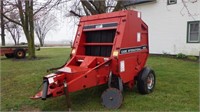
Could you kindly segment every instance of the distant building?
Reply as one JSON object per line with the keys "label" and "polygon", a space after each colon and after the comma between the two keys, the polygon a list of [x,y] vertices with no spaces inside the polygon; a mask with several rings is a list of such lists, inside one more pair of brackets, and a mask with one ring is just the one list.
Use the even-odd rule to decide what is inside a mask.
{"label": "distant building", "polygon": [[149,27],[150,54],[151,53],[160,54],[168,53],[166,54],[176,54],[181,53],[189,55],[194,55],[198,56],[200,51],[200,0],[130,0],[124,5],[126,5],[128,9],[133,9],[141,12],[142,14],[142,19],[146,22]]}

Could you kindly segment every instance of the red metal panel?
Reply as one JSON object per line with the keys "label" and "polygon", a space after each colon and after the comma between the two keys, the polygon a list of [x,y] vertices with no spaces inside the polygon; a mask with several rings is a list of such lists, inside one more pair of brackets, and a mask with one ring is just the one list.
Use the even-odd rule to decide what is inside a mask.
{"label": "red metal panel", "polygon": [[80,67],[84,67],[88,68],[95,67],[96,63],[96,57],[85,57],[85,58],[81,64]]}

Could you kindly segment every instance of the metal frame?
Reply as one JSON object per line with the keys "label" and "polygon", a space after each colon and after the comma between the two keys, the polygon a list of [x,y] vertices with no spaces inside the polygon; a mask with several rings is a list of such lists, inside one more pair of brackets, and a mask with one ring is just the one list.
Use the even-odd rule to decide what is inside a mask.
{"label": "metal frame", "polygon": [[[200,43],[200,21],[188,21],[187,24],[187,37],[186,42],[189,43]],[[199,30],[198,41],[196,42],[192,41],[194,42],[189,41],[190,36],[189,38],[190,32],[190,24],[193,23],[199,23]]]}

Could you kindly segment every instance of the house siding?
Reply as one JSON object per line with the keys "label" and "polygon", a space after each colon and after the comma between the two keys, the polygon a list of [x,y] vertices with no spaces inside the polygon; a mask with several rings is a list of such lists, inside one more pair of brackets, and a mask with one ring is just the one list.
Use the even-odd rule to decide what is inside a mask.
{"label": "house siding", "polygon": [[[183,1],[185,1],[191,15],[189,15],[187,10],[184,6],[182,2],[182,0],[177,0],[177,4],[169,5],[167,5],[167,0],[157,0],[157,2],[147,3],[131,6],[128,7],[128,9],[133,9],[141,12],[142,14],[142,19],[146,22],[149,27],[149,35],[150,53],[157,54],[161,54],[165,53],[170,54],[176,54],[181,53],[189,55],[193,55],[198,56],[200,51],[200,43],[187,43],[187,25],[188,21],[200,21],[200,1],[198,0],[199,1],[193,3],[186,0]],[[189,0],[192,1],[197,1],[195,0]]]}

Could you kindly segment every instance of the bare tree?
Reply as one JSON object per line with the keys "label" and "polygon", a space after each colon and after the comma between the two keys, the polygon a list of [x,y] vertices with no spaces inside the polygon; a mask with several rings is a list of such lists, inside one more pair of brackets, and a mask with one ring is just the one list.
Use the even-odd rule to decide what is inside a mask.
{"label": "bare tree", "polygon": [[199,1],[197,0],[190,1],[190,0],[189,1],[181,0],[181,1],[183,5],[183,7],[180,12],[181,15],[184,16],[183,11],[185,8],[186,10],[186,11],[188,15],[188,16],[192,17],[193,20],[196,20],[192,13],[191,12],[188,7],[188,4],[186,3],[197,3]]}
{"label": "bare tree", "polygon": [[[5,28],[3,16],[1,16],[1,33],[2,46],[5,46],[5,31],[4,30]],[[4,13],[3,10],[3,0],[1,0],[1,15]]]}
{"label": "bare tree", "polygon": [[[46,12],[44,12],[44,14],[46,13],[55,7],[63,0],[44,0],[44,3],[38,3],[34,0],[3,0],[7,2],[6,3],[4,7],[6,7],[8,10],[3,13],[5,14],[2,14],[4,17],[5,18],[11,22],[12,22],[22,27],[24,33],[26,37],[28,44],[28,48],[29,58],[31,59],[36,57],[35,53],[34,36],[34,15],[35,15],[39,12],[43,11],[45,9]],[[19,21],[14,20],[7,15],[6,13],[9,13],[14,11],[18,11],[17,12],[19,16]],[[35,5],[35,9],[34,7]]]}
{"label": "bare tree", "polygon": [[[15,44],[15,45],[19,44],[19,40],[21,36],[22,30],[20,26],[12,22],[10,22],[7,20],[6,22],[6,19],[4,23],[5,27],[5,31],[6,29],[11,36]],[[13,11],[9,13],[9,17],[18,22],[19,22],[19,17],[16,11]]]}
{"label": "bare tree", "polygon": [[35,31],[38,38],[41,46],[45,45],[44,44],[44,41],[47,34],[50,30],[54,30],[56,28],[57,24],[58,23],[56,18],[55,16],[50,14],[46,14],[43,18],[37,19],[34,24],[35,26]]}
{"label": "bare tree", "polygon": [[[9,21],[21,26],[26,37],[28,44],[29,51],[28,49],[29,54],[29,58],[33,58],[37,57],[35,56],[34,37],[34,19],[38,19],[33,16],[42,11],[45,13],[43,15],[47,13],[55,7],[62,3],[69,2],[67,1],[75,2],[77,6],[74,9],[76,10],[71,10],[70,13],[76,15],[76,16],[91,15],[98,14],[115,11],[123,9],[123,4],[122,6],[123,1],[117,0],[78,0],[74,1],[70,0],[44,0],[44,2],[42,3],[38,3],[37,0],[3,0],[7,3],[5,3],[8,10],[3,14],[2,15]],[[13,11],[18,11],[19,17],[19,22],[14,20],[7,15],[6,13],[12,12]]]}
{"label": "bare tree", "polygon": [[28,44],[28,48],[29,58],[33,58],[37,57],[35,55],[34,36],[34,26],[33,22],[34,18],[32,17],[34,17],[33,6],[33,0],[18,0],[14,1],[10,0],[12,1],[6,1],[6,2],[8,6],[6,7],[13,7],[11,8],[13,9],[8,12],[12,12],[17,10],[18,11],[19,19],[20,21],[13,20],[12,18],[5,14],[3,14],[3,15],[7,20],[16,24],[22,27],[23,30],[27,40]]}
{"label": "bare tree", "polygon": [[71,5],[71,10],[69,12],[75,16],[82,17],[80,16],[88,15],[92,15],[111,12],[122,10],[124,9],[124,5],[122,4],[126,1],[124,0],[125,1],[119,0],[76,0],[72,6]]}
{"label": "bare tree", "polygon": [[21,30],[20,26],[17,25],[11,22],[8,23],[4,25],[7,26],[5,28],[10,34],[16,46],[17,44],[18,46],[19,42],[21,35]]}

